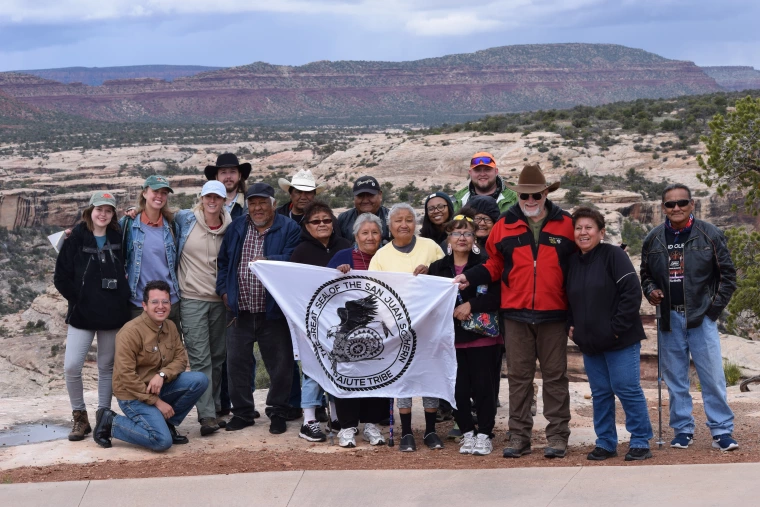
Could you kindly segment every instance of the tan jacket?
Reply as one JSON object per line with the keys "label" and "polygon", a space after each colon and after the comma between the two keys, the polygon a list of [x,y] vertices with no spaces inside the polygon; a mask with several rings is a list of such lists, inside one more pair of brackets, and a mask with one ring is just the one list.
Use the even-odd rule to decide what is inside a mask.
{"label": "tan jacket", "polygon": [[165,382],[173,381],[180,373],[185,371],[187,364],[187,356],[175,324],[169,319],[164,321],[160,330],[144,311],[140,316],[130,321],[121,328],[116,337],[116,345],[113,374],[113,393],[118,400],[137,400],[153,405],[159,399],[158,395],[147,393],[147,386],[150,381],[160,370],[166,374]]}

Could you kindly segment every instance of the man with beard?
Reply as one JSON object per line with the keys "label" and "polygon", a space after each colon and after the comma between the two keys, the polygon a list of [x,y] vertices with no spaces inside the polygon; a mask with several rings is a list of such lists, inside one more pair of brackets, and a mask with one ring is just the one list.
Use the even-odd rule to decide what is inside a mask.
{"label": "man with beard", "polygon": [[277,208],[276,212],[292,219],[300,225],[304,215],[304,210],[309,203],[319,194],[323,192],[325,188],[323,184],[317,185],[314,177],[311,171],[302,169],[297,172],[290,181],[284,178],[279,178],[278,183],[281,189],[290,195],[290,201]]}
{"label": "man with beard", "polygon": [[548,458],[565,457],[570,433],[569,384],[567,373],[567,335],[565,326],[568,306],[564,286],[565,272],[568,259],[576,250],[571,216],[547,199],[547,194],[559,188],[559,182],[548,185],[539,165],[527,165],[523,169],[513,190],[519,194],[519,202],[508,210],[493,228],[485,246],[489,257],[485,263],[466,271],[454,279],[463,289],[472,284],[478,286],[502,279],[501,305],[502,329],[506,341],[509,387],[509,443],[503,453],[504,457],[517,458],[531,452],[531,435],[533,424],[531,409],[536,360],[540,362],[543,384],[544,415],[549,422],[546,431],[547,445],[543,455]]}
{"label": "man with beard", "polygon": [[470,179],[465,187],[458,191],[454,196],[454,202],[455,212],[467,205],[469,199],[477,195],[489,196],[495,199],[500,211],[504,212],[517,202],[517,194],[505,185],[504,181],[499,175],[495,160],[492,154],[485,152],[478,152],[471,158],[469,173]]}
{"label": "man with beard", "polygon": [[377,180],[371,176],[363,176],[356,179],[353,186],[354,203],[354,207],[340,214],[338,218],[338,228],[342,237],[347,238],[354,238],[353,226],[358,216],[364,213],[371,213],[377,216],[382,221],[382,240],[384,245],[391,240],[387,222],[388,213],[389,209],[382,205],[383,199],[383,193]]}
{"label": "man with beard", "polygon": [[216,165],[209,165],[205,167],[204,172],[208,180],[217,180],[223,183],[227,193],[227,197],[225,203],[225,208],[230,214],[233,219],[243,215],[247,212],[247,208],[244,196],[246,189],[245,182],[250,175],[252,167],[250,163],[244,163],[240,164],[237,157],[231,153],[226,153],[218,156]]}

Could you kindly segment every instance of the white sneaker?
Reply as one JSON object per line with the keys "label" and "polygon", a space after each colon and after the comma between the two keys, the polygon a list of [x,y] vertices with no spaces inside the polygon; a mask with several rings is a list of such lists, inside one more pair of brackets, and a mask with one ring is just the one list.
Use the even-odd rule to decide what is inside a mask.
{"label": "white sneaker", "polygon": [[475,444],[475,438],[474,431],[469,431],[462,436],[462,438],[459,452],[462,454],[472,454]]}
{"label": "white sneaker", "polygon": [[373,446],[381,444],[385,444],[385,440],[380,430],[375,424],[371,423],[365,423],[363,432],[363,436],[364,440],[368,441]]}
{"label": "white sneaker", "polygon": [[490,454],[492,451],[492,443],[490,438],[488,434],[479,433],[476,438],[474,447],[472,451],[472,455],[484,456]]}
{"label": "white sneaker", "polygon": [[344,447],[351,448],[356,447],[355,435],[358,433],[358,428],[354,427],[351,427],[342,429],[338,432],[339,446]]}

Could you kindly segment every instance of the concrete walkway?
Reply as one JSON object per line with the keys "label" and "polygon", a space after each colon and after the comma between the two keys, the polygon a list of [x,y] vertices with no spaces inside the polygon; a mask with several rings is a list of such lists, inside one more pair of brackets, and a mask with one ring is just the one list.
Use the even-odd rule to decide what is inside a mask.
{"label": "concrete walkway", "polygon": [[589,507],[613,505],[617,507],[658,505],[691,507],[729,505],[756,505],[760,496],[760,464],[741,464],[613,467],[568,467],[483,470],[328,471],[265,472],[248,474],[7,485],[0,486],[2,505],[25,506],[123,506],[222,505],[226,507],[258,505],[274,506],[365,507],[386,506],[391,507],[436,505]]}

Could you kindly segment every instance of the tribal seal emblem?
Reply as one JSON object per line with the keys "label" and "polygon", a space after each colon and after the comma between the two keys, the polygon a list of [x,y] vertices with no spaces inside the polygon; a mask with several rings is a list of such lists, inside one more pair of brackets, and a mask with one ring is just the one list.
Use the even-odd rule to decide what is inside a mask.
{"label": "tribal seal emblem", "polygon": [[306,331],[314,352],[325,372],[336,386],[348,391],[365,391],[377,389],[393,383],[406,371],[414,356],[416,345],[416,336],[410,317],[402,300],[390,286],[374,278],[356,275],[338,278],[322,285],[314,293],[306,309]]}

